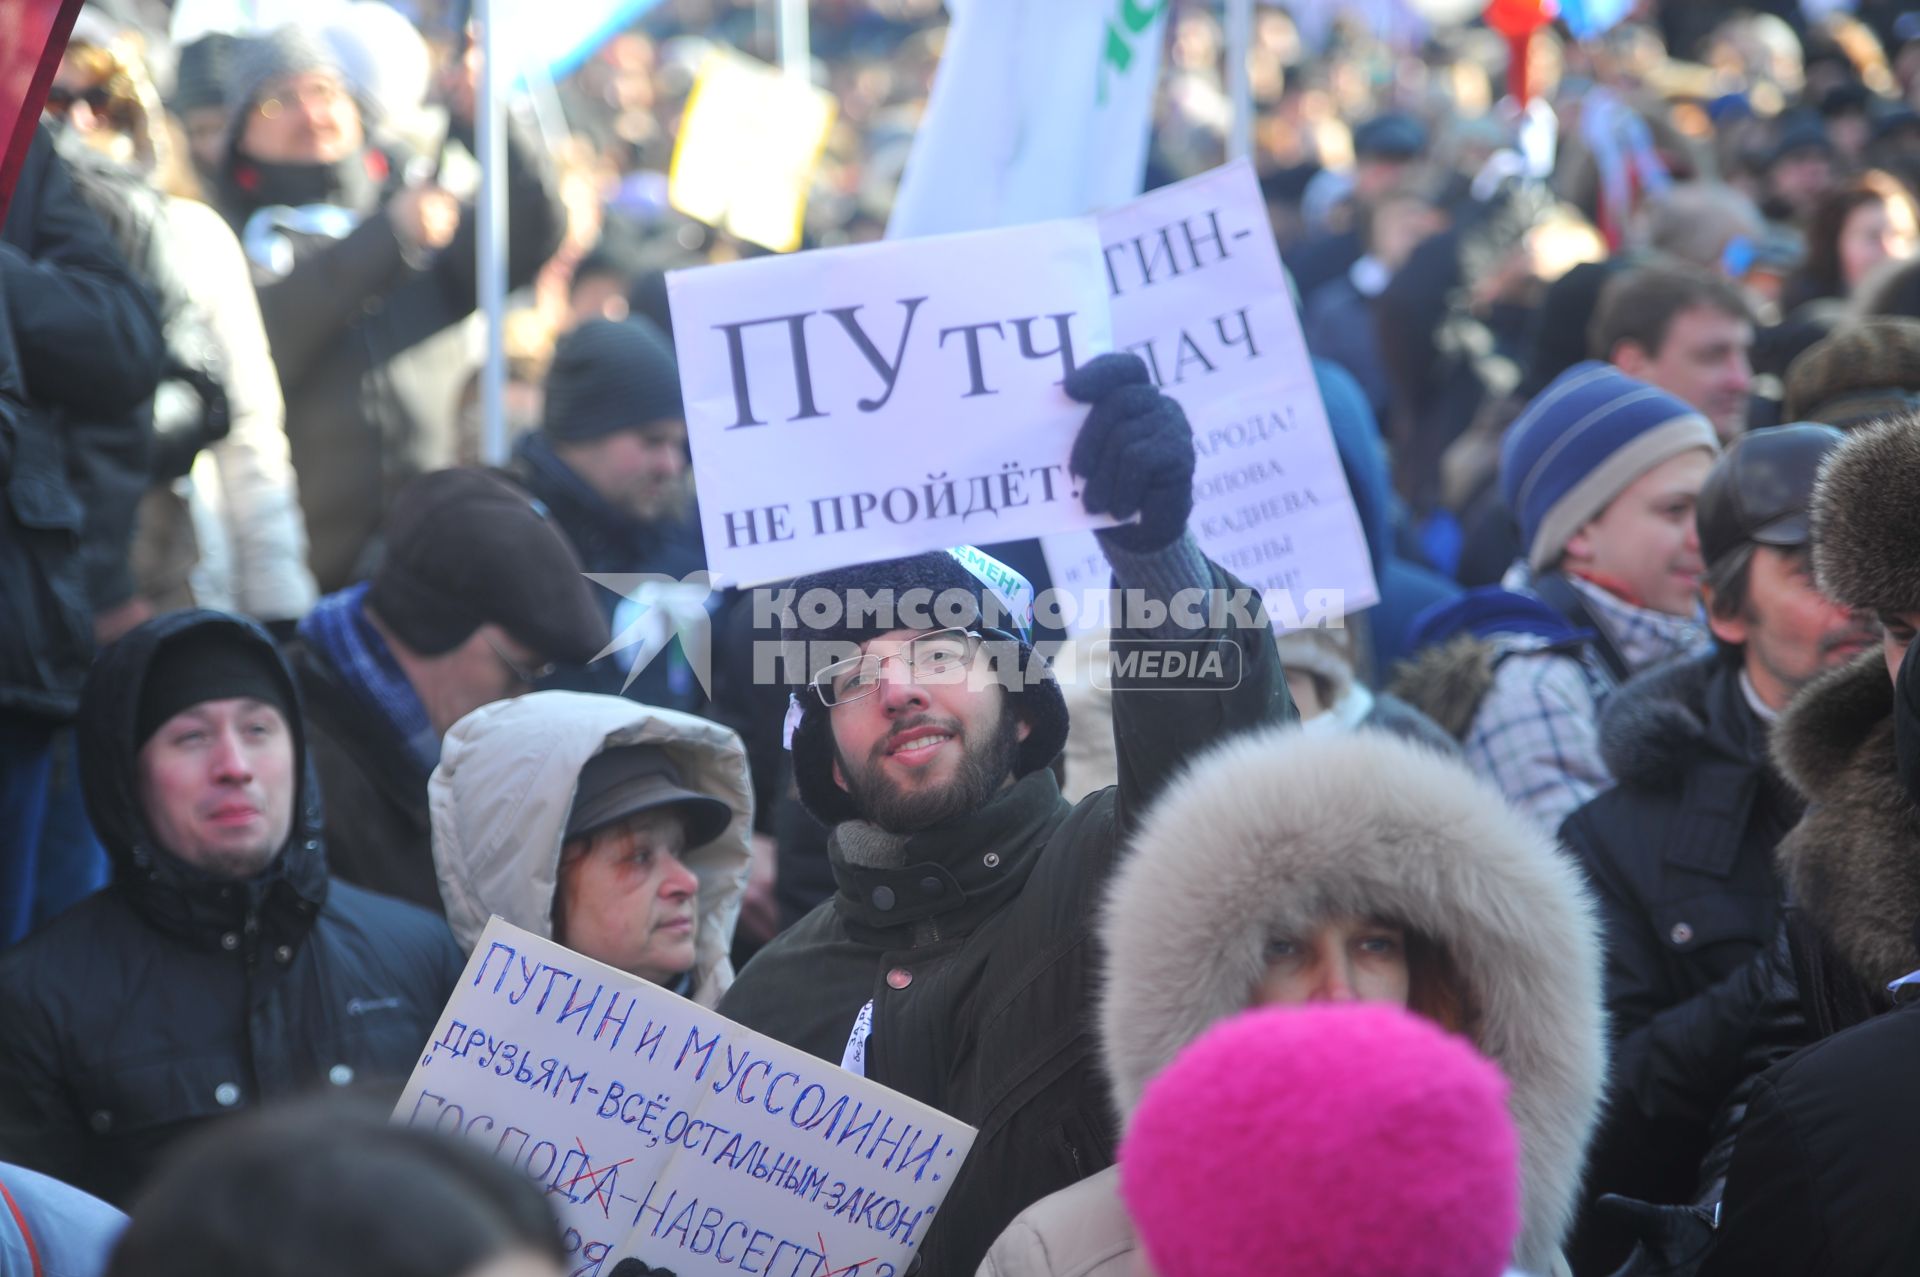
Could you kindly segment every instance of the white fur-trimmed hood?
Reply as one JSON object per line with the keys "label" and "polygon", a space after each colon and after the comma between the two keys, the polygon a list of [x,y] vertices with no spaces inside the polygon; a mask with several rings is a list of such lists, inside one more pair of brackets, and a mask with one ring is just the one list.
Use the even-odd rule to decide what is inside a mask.
{"label": "white fur-trimmed hood", "polygon": [[1439,943],[1457,965],[1476,1012],[1475,1044],[1507,1073],[1521,1146],[1523,1225],[1514,1260],[1525,1269],[1549,1271],[1574,1213],[1586,1151],[1599,1112],[1607,1058],[1598,924],[1577,867],[1555,842],[1461,764],[1380,732],[1318,738],[1272,729],[1235,738],[1196,760],[1150,810],[1112,887],[1100,934],[1108,963],[1100,1017],[1107,1064],[1123,1120],[1133,1112],[1145,1083],[1210,1025],[1245,1008],[1266,967],[1266,947],[1272,938],[1306,935],[1322,920],[1344,915],[1384,915]]}

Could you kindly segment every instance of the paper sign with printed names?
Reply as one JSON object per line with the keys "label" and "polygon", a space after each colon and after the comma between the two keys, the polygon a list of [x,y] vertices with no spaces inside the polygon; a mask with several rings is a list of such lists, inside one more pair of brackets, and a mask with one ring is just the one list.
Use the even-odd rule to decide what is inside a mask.
{"label": "paper sign with printed names", "polygon": [[[1341,466],[1252,168],[1242,160],[1147,195],[1099,217],[1116,348],[1139,353],[1162,389],[1180,401],[1193,428],[1198,456],[1191,527],[1205,554],[1247,584],[1267,594],[1270,618],[1280,628],[1317,623],[1374,605],[1378,595],[1365,535]],[[1054,587],[1078,603],[1109,586],[1110,570],[1092,534],[1065,534],[1043,539]],[[1109,623],[1101,607],[1077,607],[1060,613],[1071,631],[1083,633]]]}
{"label": "paper sign with printed names", "polygon": [[903,1277],[971,1146],[975,1130],[918,1102],[729,1021],[660,987],[581,956],[494,917],[482,935],[395,1112],[395,1122],[460,1134],[514,1165],[545,1189],[565,1228],[570,1272],[605,1273],[628,1256],[686,1277]]}
{"label": "paper sign with printed names", "polygon": [[1113,523],[1086,513],[1065,465],[1087,409],[1067,398],[1060,384],[1072,366],[1110,348],[1107,284],[1094,222],[1079,219],[1006,229],[815,251],[672,272],[668,279],[674,334],[709,568],[725,585],[749,585],[966,543],[996,542]]}

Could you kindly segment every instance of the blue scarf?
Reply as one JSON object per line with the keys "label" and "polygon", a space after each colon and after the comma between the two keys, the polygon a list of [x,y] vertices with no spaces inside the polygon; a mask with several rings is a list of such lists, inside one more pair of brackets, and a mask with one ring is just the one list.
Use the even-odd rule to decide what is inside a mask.
{"label": "blue scarf", "polygon": [[322,598],[298,625],[298,634],[333,667],[358,700],[385,722],[426,777],[439,762],[441,743],[419,698],[387,644],[365,615],[363,604],[369,585],[362,583]]}

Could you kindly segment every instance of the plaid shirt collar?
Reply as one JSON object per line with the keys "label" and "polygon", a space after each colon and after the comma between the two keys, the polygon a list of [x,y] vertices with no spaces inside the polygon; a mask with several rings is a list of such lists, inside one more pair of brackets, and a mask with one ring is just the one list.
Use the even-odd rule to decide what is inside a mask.
{"label": "plaid shirt collar", "polygon": [[1568,580],[1586,601],[1633,670],[1637,672],[1679,657],[1703,650],[1709,641],[1709,632],[1697,617],[1678,617],[1635,606],[1589,581],[1568,575]]}

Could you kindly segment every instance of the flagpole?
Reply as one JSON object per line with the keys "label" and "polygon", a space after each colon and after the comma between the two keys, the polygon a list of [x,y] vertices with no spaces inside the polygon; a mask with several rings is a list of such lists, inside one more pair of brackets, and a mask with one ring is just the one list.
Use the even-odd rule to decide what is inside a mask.
{"label": "flagpole", "polygon": [[1225,42],[1227,63],[1226,76],[1232,116],[1226,154],[1231,161],[1252,156],[1252,99],[1249,70],[1249,56],[1252,44],[1253,0],[1226,0]]}
{"label": "flagpole", "polygon": [[524,77],[528,101],[533,111],[534,119],[549,153],[559,155],[569,143],[571,132],[565,109],[549,66],[529,66]]}
{"label": "flagpole", "polygon": [[506,372],[505,337],[507,219],[505,121],[508,76],[507,59],[503,56],[499,17],[512,0],[475,0],[481,15],[483,69],[476,108],[477,142],[482,173],[479,199],[476,272],[478,305],[486,328],[485,357],[481,371],[482,457],[487,464],[500,465],[507,461],[508,445],[505,406]]}
{"label": "flagpole", "polygon": [[782,68],[788,78],[804,84],[811,83],[810,18],[806,0],[778,0],[778,49]]}

